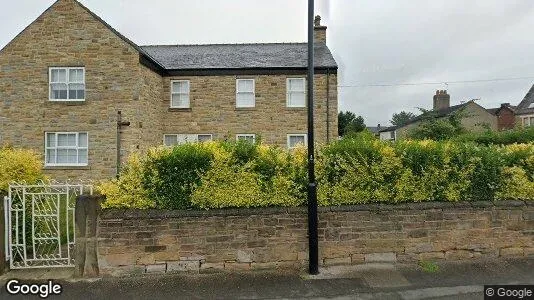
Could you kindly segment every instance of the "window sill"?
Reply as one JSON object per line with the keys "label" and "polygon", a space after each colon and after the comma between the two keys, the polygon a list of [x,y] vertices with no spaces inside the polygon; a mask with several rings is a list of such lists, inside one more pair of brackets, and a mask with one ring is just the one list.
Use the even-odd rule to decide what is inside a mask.
{"label": "window sill", "polygon": [[71,106],[76,106],[83,105],[87,102],[84,100],[48,100],[47,103],[62,105]]}
{"label": "window sill", "polygon": [[168,108],[168,112],[190,112],[193,110],[190,108]]}
{"label": "window sill", "polygon": [[254,111],[258,109],[255,107],[235,107],[235,109],[233,110],[238,111]]}
{"label": "window sill", "polygon": [[45,170],[89,170],[92,169],[88,166],[46,166],[42,169]]}
{"label": "window sill", "polygon": [[286,106],[286,109],[289,110],[306,110],[307,108],[306,106],[300,107],[290,107]]}

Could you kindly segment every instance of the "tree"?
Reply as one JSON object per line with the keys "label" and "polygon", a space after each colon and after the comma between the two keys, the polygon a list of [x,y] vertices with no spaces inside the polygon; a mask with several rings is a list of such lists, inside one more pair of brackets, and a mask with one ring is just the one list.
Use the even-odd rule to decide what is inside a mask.
{"label": "tree", "polygon": [[445,117],[438,118],[435,113],[437,112],[420,109],[423,113],[421,123],[416,127],[412,129],[408,132],[408,137],[412,139],[416,139],[420,140],[424,139],[439,140],[446,140],[454,138],[468,131],[462,126],[461,120],[465,117],[465,113],[461,111],[451,114]]}
{"label": "tree", "polygon": [[338,115],[338,132],[339,136],[343,136],[349,133],[355,132],[359,132],[363,131],[366,127],[364,120],[362,116],[357,116],[352,112],[348,111],[346,112],[340,112]]}
{"label": "tree", "polygon": [[414,113],[402,111],[399,113],[394,113],[391,120],[390,121],[393,126],[402,126],[406,124],[410,121],[416,117]]}

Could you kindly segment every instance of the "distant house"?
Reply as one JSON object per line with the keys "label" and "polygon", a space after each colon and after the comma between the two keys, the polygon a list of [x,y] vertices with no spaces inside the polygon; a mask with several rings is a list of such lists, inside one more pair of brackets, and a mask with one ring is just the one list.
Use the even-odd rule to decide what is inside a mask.
{"label": "distant house", "polygon": [[378,135],[380,130],[382,129],[379,123],[378,126],[367,126],[366,129],[372,133],[376,135]]}
{"label": "distant house", "polygon": [[461,124],[466,129],[473,132],[480,132],[488,129],[497,130],[497,117],[481,106],[472,100],[465,103],[452,106],[450,106],[450,95],[444,90],[438,90],[433,98],[433,110],[422,114],[416,117],[407,123],[401,126],[394,126],[385,128],[380,131],[380,140],[397,140],[406,138],[410,130],[415,128],[420,125],[422,121],[428,117],[432,116],[438,119],[445,118],[455,114],[462,114]]}
{"label": "distant house", "polygon": [[379,133],[380,140],[389,141],[395,141],[396,139],[396,132],[397,126],[389,126],[391,127],[386,127],[380,130]]}
{"label": "distant house", "polygon": [[534,126],[534,84],[527,93],[521,102],[516,106],[510,105],[510,103],[503,103],[500,107],[496,108],[488,109],[489,112],[493,114],[497,117],[498,127],[499,130],[506,130],[514,128],[518,125],[523,126]]}
{"label": "distant house", "polygon": [[510,105],[510,103],[503,103],[500,107],[496,108],[487,109],[489,112],[497,117],[497,127],[499,131],[513,129],[516,124],[516,118],[515,114],[516,114],[517,107]]}
{"label": "distant house", "polygon": [[524,98],[519,104],[515,112],[516,118],[516,122],[519,122],[523,126],[534,126],[534,84],[527,93]]}

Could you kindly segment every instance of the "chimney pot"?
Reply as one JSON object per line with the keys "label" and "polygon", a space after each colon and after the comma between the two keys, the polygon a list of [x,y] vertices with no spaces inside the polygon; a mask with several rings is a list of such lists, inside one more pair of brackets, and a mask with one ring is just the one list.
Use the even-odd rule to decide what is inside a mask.
{"label": "chimney pot", "polygon": [[317,26],[322,26],[320,25],[321,19],[320,15],[316,15],[314,21],[314,25]]}
{"label": "chimney pot", "polygon": [[317,15],[314,20],[314,43],[326,43],[326,33],[327,27],[320,24],[321,20],[321,16]]}

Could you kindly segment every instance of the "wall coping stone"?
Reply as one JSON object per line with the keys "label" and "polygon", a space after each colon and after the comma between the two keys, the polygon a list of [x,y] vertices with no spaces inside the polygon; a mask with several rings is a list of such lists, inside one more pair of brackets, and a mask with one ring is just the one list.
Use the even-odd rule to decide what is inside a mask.
{"label": "wall coping stone", "polygon": [[[108,220],[119,219],[143,219],[147,218],[158,219],[162,219],[182,217],[234,216],[245,216],[283,214],[305,214],[308,209],[304,206],[299,207],[280,207],[225,209],[199,210],[170,210],[150,209],[146,210],[134,209],[104,209],[99,218]],[[380,212],[382,211],[415,210],[448,209],[455,208],[479,208],[502,207],[513,207],[534,206],[534,201],[509,200],[491,201],[462,202],[428,202],[410,203],[390,204],[380,203],[323,207],[318,207],[318,212],[324,213],[333,212],[345,212],[368,211]]]}
{"label": "wall coping stone", "polygon": [[525,201],[517,200],[502,200],[500,201],[495,201],[493,202],[495,206],[504,207],[519,207],[526,206]]}

